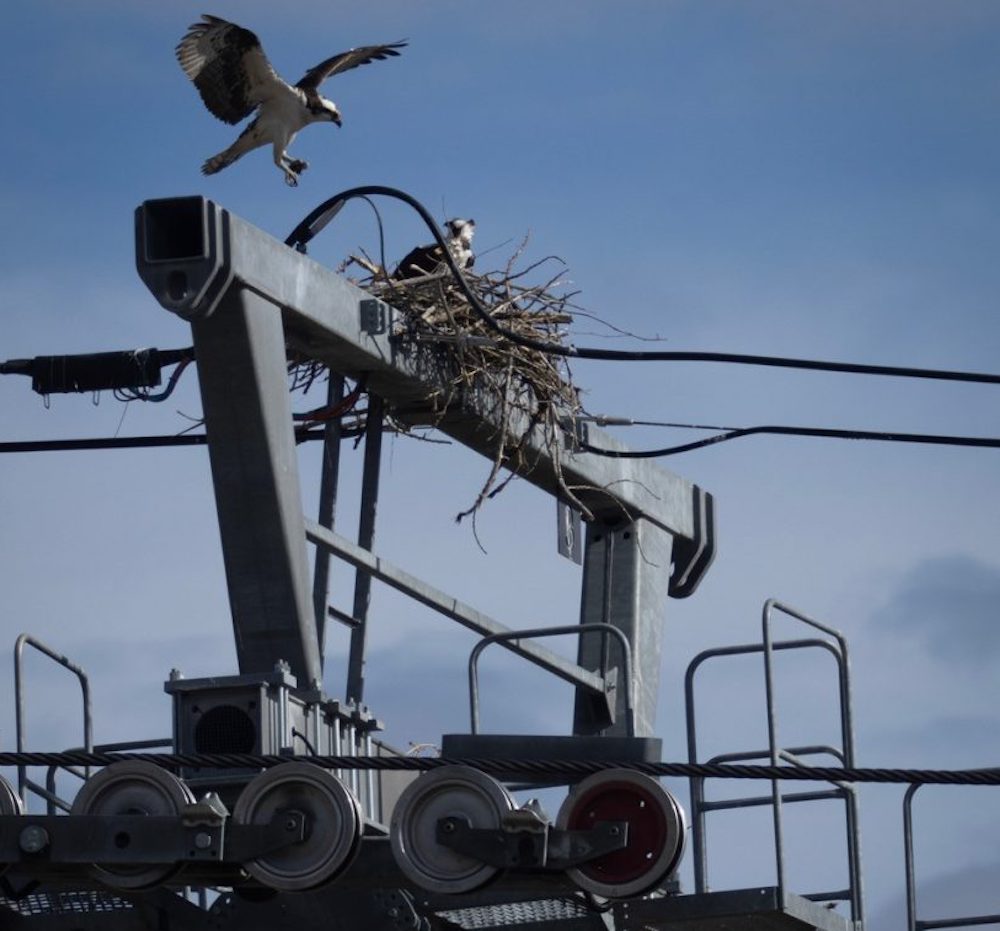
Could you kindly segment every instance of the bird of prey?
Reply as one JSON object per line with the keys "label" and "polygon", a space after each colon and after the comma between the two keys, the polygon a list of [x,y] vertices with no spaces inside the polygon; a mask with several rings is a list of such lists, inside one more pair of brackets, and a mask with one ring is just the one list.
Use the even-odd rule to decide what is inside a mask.
{"label": "bird of prey", "polygon": [[[444,253],[440,245],[434,244],[416,247],[409,252],[398,265],[393,277],[398,280],[418,277],[434,273],[444,261]],[[445,241],[449,252],[460,269],[472,268],[474,263],[474,255],[471,248],[472,239],[475,232],[475,221],[471,219],[454,218],[445,223],[448,233]]]}
{"label": "bird of prey", "polygon": [[295,186],[307,163],[289,156],[287,149],[300,129],[313,122],[331,122],[341,126],[341,114],[333,102],[320,95],[319,86],[326,79],[361,65],[399,55],[399,50],[407,45],[406,41],[355,48],[328,58],[309,70],[294,86],[275,73],[254,32],[220,18],[205,14],[201,21],[192,25],[176,47],[176,54],[181,67],[197,88],[206,107],[213,115],[230,124],[237,124],[256,110],[256,116],[231,146],[206,160],[202,167],[203,174],[213,174],[228,166],[250,150],[269,144],[273,146],[273,160],[283,173],[287,184]]}

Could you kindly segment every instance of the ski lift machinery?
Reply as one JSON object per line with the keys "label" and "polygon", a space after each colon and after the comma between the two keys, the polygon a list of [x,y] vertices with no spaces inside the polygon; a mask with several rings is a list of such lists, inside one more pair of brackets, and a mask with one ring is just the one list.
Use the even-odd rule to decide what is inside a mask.
{"label": "ski lift machinery", "polygon": [[[712,496],[646,460],[605,458],[574,450],[581,431],[590,444],[625,449],[591,424],[567,421],[556,464],[553,450],[535,436],[523,478],[558,497],[559,471],[597,518],[587,523],[583,561],[580,625],[515,631],[380,558],[373,551],[383,404],[418,424],[438,372],[428,345],[393,338],[392,308],[203,196],[146,201],[136,211],[136,261],[142,279],[162,307],[191,322],[239,667],[236,674],[187,680],[178,671],[164,686],[172,698],[174,767],[125,755],[92,773],[68,764],[51,768],[45,786],[19,767],[17,789],[0,777],[0,928],[265,929],[845,929],[861,923],[856,889],[850,919],[782,886],[710,892],[696,863],[696,891],[685,894],[674,878],[690,831],[679,800],[658,782],[628,765],[662,759],[661,741],[653,736],[664,603],[694,592],[715,553]],[[391,586],[481,635],[470,661],[470,732],[442,736],[442,757],[480,764],[428,765],[424,772],[347,766],[346,757],[391,758],[397,753],[376,738],[379,723],[362,701],[368,586],[372,580]],[[303,514],[286,370],[290,350],[366,384],[371,401],[365,430],[361,528],[356,543],[332,530],[322,502],[315,522]],[[573,733],[562,737],[479,733],[477,661],[483,649],[495,643],[571,683],[575,689]],[[352,565],[357,575],[346,693],[333,699],[322,692],[327,566],[331,556]],[[487,397],[464,397],[461,409],[434,423],[444,434],[493,457],[497,406]],[[142,750],[156,741],[94,748],[85,673],[27,634],[17,641],[17,669],[24,646],[34,647],[82,678],[87,731],[83,749],[109,751]],[[516,802],[511,787],[565,786],[565,801],[551,820],[536,804]],[[71,804],[55,795],[53,771],[60,767],[85,779]],[[545,648],[544,637],[577,633],[577,663]],[[700,863],[705,794],[692,782],[694,845]],[[567,762],[559,776],[532,767],[532,761]],[[20,678],[17,685],[18,749],[22,749]],[[46,800],[45,815],[30,813],[29,798]],[[334,464],[339,441],[334,428],[326,446]],[[344,768],[325,768],[315,758],[338,757]],[[572,773],[569,761],[588,761],[588,773]],[[689,748],[693,752],[693,708],[689,696]],[[311,581],[308,543],[317,548]]]}

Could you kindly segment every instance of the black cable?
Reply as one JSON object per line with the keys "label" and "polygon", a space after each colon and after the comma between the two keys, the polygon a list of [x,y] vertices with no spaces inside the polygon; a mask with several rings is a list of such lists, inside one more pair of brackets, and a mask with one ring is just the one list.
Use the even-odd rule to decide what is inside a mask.
{"label": "black cable", "polygon": [[171,396],[183,372],[194,361],[193,350],[191,355],[182,359],[178,362],[165,387],[161,392],[151,394],[145,389],[114,389],[116,399],[127,402],[134,400],[155,403],[161,403]]}
{"label": "black cable", "polygon": [[292,737],[300,739],[305,746],[311,756],[318,756],[317,752],[314,746],[304,734],[294,727],[291,730]]}
{"label": "black cable", "polygon": [[[1000,785],[1000,767],[948,770],[934,769],[839,767],[729,763],[703,763],[622,761],[590,759],[567,760],[376,756],[318,755],[304,759],[323,768],[370,771],[419,771],[454,765],[470,766],[488,773],[505,774],[514,772],[528,776],[570,777],[573,782],[586,775],[610,769],[623,768],[661,777],[785,780],[884,784],[969,785]],[[93,752],[72,750],[62,752],[0,751],[0,766],[106,766],[122,760],[147,762],[163,767],[263,769],[287,763],[290,757],[282,754],[198,753]]]}
{"label": "black cable", "polygon": [[[585,442],[580,442],[577,447],[582,451],[610,458],[632,459],[658,458],[691,451],[742,437],[759,434],[800,436],[952,446],[988,448],[1000,448],[1000,438],[976,437],[868,431],[770,425],[745,428],[725,428],[726,432],[700,440],[674,446],[650,450],[615,450],[592,446]],[[693,425],[670,424],[677,427],[697,426]],[[700,429],[719,429],[701,426]]]}
{"label": "black cable", "polygon": [[980,373],[775,357],[751,354],[681,351],[633,351],[575,347],[530,338],[504,327],[493,318],[469,285],[450,252],[442,235],[429,211],[408,193],[395,188],[379,185],[366,185],[348,189],[326,200],[306,216],[286,238],[285,244],[305,254],[307,244],[331,221],[349,200],[378,194],[405,202],[422,218],[443,252],[443,256],[458,286],[477,314],[492,331],[515,344],[551,355],[604,361],[690,361],[728,363],[856,374],[864,374],[994,384],[1000,384],[1000,374]]}
{"label": "black cable", "polygon": [[[206,445],[207,439],[206,434],[186,434],[182,435],[156,435],[148,436],[91,438],[57,440],[0,442],[0,454],[12,453],[59,451],[81,451],[140,448]],[[295,435],[296,443],[324,440],[324,429],[296,430]],[[362,432],[360,428],[343,429],[342,436],[346,438],[352,438]]]}
{"label": "black cable", "polygon": [[204,445],[207,441],[205,434],[90,438],[57,440],[27,441],[10,441],[0,443],[0,453],[44,452],[53,451],[81,451],[138,448]]}
{"label": "black cable", "polygon": [[382,268],[386,269],[386,258],[385,243],[384,226],[380,212],[372,199],[367,196],[363,198],[369,205],[373,211],[375,216],[378,229],[380,253],[380,263]]}

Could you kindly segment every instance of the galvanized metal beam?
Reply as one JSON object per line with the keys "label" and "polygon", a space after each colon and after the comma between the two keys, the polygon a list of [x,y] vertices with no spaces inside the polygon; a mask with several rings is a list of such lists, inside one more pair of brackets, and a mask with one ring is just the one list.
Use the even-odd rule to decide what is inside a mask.
{"label": "galvanized metal beam", "polygon": [[[380,482],[382,444],[384,420],[384,401],[376,395],[370,395],[365,430],[365,446],[359,520],[358,543],[365,550],[372,551],[374,547],[376,517]],[[371,585],[371,576],[364,569],[356,568],[352,617],[356,623],[351,630],[346,693],[346,700],[360,705],[363,701],[364,692],[367,633]]]}
{"label": "galvanized metal beam", "polygon": [[[323,527],[334,528],[340,469],[340,448],[342,437],[341,422],[340,418],[331,418],[325,424],[323,431],[323,447],[317,521]],[[317,637],[321,658],[325,652],[325,637],[328,607],[330,555],[321,549],[317,549],[314,561],[313,584],[313,602],[317,628]],[[327,394],[327,406],[332,407],[341,401],[344,395],[344,377],[338,373],[330,373]]]}
{"label": "galvanized metal beam", "polygon": [[[629,642],[633,659],[633,680],[629,685],[633,695],[636,736],[649,736],[654,732],[661,663],[662,624],[670,577],[672,538],[661,528],[643,519],[610,526],[589,523],[585,542],[583,592],[581,603],[581,624],[606,623],[620,629]],[[600,733],[625,736],[624,693],[619,695],[614,723],[608,727],[603,707],[595,706],[589,695],[577,693],[573,734],[588,735]],[[618,661],[618,646],[609,638],[591,637],[579,639],[578,663],[600,674]]]}
{"label": "galvanized metal beam", "polygon": [[[204,197],[183,197],[145,202],[136,212],[138,272],[162,306],[188,320],[208,318],[220,312],[223,296],[232,288],[245,288],[263,296],[284,315],[286,339],[303,353],[328,363],[333,370],[354,376],[366,374],[370,390],[386,400],[400,416],[416,421],[427,417],[427,397],[445,382],[434,347],[401,341],[392,335],[393,310],[338,275]],[[523,470],[523,478],[557,496],[561,493],[561,477],[597,516],[614,520],[643,517],[684,541],[697,543],[706,532],[697,519],[700,488],[648,460],[622,460],[574,451],[574,424],[568,423],[567,434],[551,445],[537,428],[522,457],[532,465]],[[495,454],[499,409],[488,397],[468,396],[435,426],[492,459]],[[623,449],[623,444],[591,425],[587,425],[587,441],[606,448]],[[513,430],[526,427],[526,421],[510,424]]]}
{"label": "galvanized metal beam", "polygon": [[[270,669],[277,658],[287,659],[301,682],[316,680],[322,663],[307,576],[291,420],[283,384],[286,347],[350,376],[365,378],[369,393],[383,399],[395,417],[412,422],[428,421],[429,396],[450,383],[447,364],[434,346],[402,340],[395,332],[393,310],[332,272],[203,197],[147,201],[136,213],[137,267],[144,281],[163,307],[192,322],[206,406],[206,415],[241,670]],[[709,566],[714,550],[711,498],[695,485],[646,460],[604,457],[577,451],[577,432],[585,429],[587,443],[613,450],[626,448],[612,437],[567,416],[564,433],[552,438],[517,412],[507,426],[518,435],[528,432],[517,471],[522,477],[559,498],[568,485],[596,518],[588,530],[589,565],[585,572],[582,621],[608,621],[623,630],[639,660],[635,684],[640,734],[651,731],[659,669],[662,606],[667,597],[690,595]],[[470,391],[433,425],[492,460],[504,412],[503,400],[485,391]],[[603,677],[590,672],[593,680],[578,693],[577,733],[592,733],[605,727]],[[546,658],[549,667],[580,685],[580,668]],[[361,634],[352,653],[353,688],[360,693]],[[609,662],[586,648],[580,662],[597,671],[609,669]],[[617,536],[622,538],[608,567],[600,540]],[[528,643],[517,650],[539,657],[547,652]],[[475,617],[470,608],[453,615],[464,624]],[[468,623],[474,629],[493,634],[498,627]],[[436,592],[436,607],[454,600]],[[410,577],[411,595],[423,584]]]}
{"label": "galvanized metal beam", "polygon": [[[305,526],[306,538],[384,583],[467,628],[484,636],[515,631],[487,615],[434,587],[340,535],[312,521],[307,521]],[[531,642],[507,641],[500,645],[595,696],[605,696],[605,683],[603,677],[580,667],[560,656]]]}
{"label": "galvanized metal beam", "polygon": [[217,314],[195,320],[192,327],[228,586],[240,672],[270,672],[279,659],[287,661],[299,682],[306,689],[323,678],[310,587],[308,557],[301,530],[303,518],[297,459],[287,382],[284,334],[272,304],[251,290],[239,287],[226,290]]}

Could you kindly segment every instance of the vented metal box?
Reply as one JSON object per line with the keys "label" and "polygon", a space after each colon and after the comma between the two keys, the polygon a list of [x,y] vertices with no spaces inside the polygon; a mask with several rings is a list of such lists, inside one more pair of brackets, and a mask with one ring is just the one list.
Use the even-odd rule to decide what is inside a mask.
{"label": "vented metal box", "polygon": [[[173,698],[173,732],[175,752],[182,754],[221,755],[237,754],[272,755],[324,754],[331,752],[330,723],[324,715],[320,695],[304,697],[296,691],[297,679],[283,666],[278,666],[273,673],[186,680],[174,671],[164,688]],[[243,767],[220,766],[216,768],[183,768],[179,774],[196,793],[216,790],[228,805],[258,769]]]}

